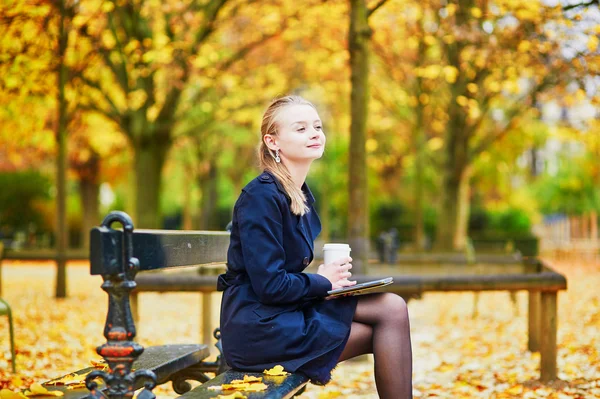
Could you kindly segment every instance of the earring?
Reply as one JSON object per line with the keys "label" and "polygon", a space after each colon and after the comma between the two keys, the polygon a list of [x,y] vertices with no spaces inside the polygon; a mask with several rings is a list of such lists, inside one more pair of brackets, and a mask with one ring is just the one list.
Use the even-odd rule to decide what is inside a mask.
{"label": "earring", "polygon": [[279,154],[279,149],[277,149],[276,152],[275,161],[278,163],[282,162],[281,161]]}

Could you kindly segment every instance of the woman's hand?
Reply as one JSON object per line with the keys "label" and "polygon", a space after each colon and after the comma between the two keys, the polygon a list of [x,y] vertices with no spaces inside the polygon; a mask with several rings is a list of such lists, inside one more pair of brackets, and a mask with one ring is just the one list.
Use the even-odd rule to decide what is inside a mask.
{"label": "woman's hand", "polygon": [[352,267],[351,263],[352,259],[351,257],[344,257],[346,258],[341,258],[329,264],[321,264],[318,268],[317,274],[324,276],[332,283],[332,288],[333,290],[354,285],[356,284],[356,281],[349,281],[348,279],[353,274],[349,271]]}

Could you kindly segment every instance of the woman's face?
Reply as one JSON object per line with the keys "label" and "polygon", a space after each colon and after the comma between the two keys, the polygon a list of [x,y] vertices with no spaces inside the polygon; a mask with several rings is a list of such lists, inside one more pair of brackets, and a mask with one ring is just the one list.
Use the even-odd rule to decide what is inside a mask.
{"label": "woman's face", "polygon": [[273,151],[279,148],[279,154],[284,162],[301,163],[314,160],[319,158],[323,155],[326,139],[322,128],[322,124],[317,112],[311,105],[291,105],[282,109],[277,116],[276,122],[278,129],[278,135],[273,137],[275,143],[268,144],[270,140],[266,142]]}

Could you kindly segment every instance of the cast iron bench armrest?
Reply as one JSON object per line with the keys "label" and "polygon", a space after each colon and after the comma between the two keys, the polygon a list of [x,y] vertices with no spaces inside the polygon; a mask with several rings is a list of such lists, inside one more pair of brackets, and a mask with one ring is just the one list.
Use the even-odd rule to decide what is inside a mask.
{"label": "cast iron bench armrest", "polygon": [[[190,387],[185,385],[185,379],[194,379],[200,382],[208,381],[209,377],[203,374],[203,365],[202,361],[210,355],[209,348],[205,345],[189,344],[179,344],[175,345],[166,345],[147,347],[137,360],[133,363],[133,369],[145,369],[153,371],[157,377],[157,384],[163,384],[172,380],[174,389],[179,394],[189,391]],[[65,386],[55,385],[51,382],[62,379],[64,376],[46,382],[42,385],[50,390],[58,390],[64,392],[63,399],[81,399],[89,396],[89,391],[84,387],[76,389],[69,389]],[[82,375],[87,374],[96,369],[93,367],[89,367],[77,371],[71,374]],[[143,380],[138,380],[136,389],[143,387]],[[105,388],[104,383],[98,385],[101,389]]]}
{"label": "cast iron bench armrest", "polygon": [[[136,286],[135,278],[139,272],[178,267],[218,263],[225,262],[230,233],[220,232],[150,230],[135,230],[132,219],[124,212],[114,211],[105,217],[100,226],[93,228],[90,233],[90,275],[102,275],[103,283],[101,287],[109,296],[109,304],[104,333],[107,342],[97,348],[97,353],[103,357],[111,368],[106,370],[90,370],[85,379],[87,390],[83,390],[83,395],[90,399],[119,398],[130,397],[135,389],[145,387],[137,396],[141,399],[154,399],[155,395],[150,391],[157,385],[172,379],[174,391],[181,394],[190,390],[192,386],[185,380],[193,379],[203,382],[209,380],[205,372],[217,373],[223,369],[222,357],[215,362],[201,362],[210,354],[206,345],[168,345],[144,349],[140,344],[135,342],[136,330],[131,308],[130,295]],[[114,223],[120,224],[121,230],[111,228]],[[217,331],[214,338],[219,338]],[[221,349],[218,341],[217,348]]]}
{"label": "cast iron bench armrest", "polygon": [[229,383],[234,380],[243,380],[244,375],[262,377],[263,381],[268,387],[266,390],[257,392],[241,391],[243,395],[250,399],[277,399],[281,398],[285,399],[294,397],[307,384],[308,380],[304,375],[298,373],[285,376],[269,376],[262,373],[253,373],[230,370],[221,374],[179,397],[179,399],[203,399],[214,398],[220,394],[225,394],[233,392],[225,392],[208,388],[214,387]]}

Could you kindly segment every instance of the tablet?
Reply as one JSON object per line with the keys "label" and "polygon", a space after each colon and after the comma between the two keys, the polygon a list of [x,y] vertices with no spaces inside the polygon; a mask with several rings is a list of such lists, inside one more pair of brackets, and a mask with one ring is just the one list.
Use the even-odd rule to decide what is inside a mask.
{"label": "tablet", "polygon": [[340,296],[352,296],[366,294],[370,291],[374,289],[389,285],[393,283],[393,278],[389,277],[383,279],[366,282],[347,287],[342,288],[328,291],[328,295],[326,299],[334,298]]}

